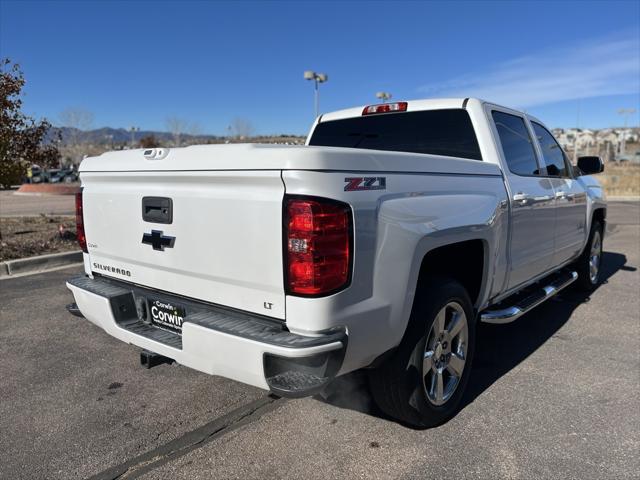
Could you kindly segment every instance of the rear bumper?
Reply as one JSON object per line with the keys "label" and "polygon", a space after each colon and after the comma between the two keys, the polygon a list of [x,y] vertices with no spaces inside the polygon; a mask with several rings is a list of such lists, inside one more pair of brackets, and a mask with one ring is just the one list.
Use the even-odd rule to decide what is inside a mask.
{"label": "rear bumper", "polygon": [[[338,330],[314,336],[304,336],[288,332],[283,322],[255,315],[206,304],[102,277],[78,277],[67,280],[67,286],[73,293],[79,314],[115,338],[172,359],[185,366],[213,375],[218,375],[272,391],[278,395],[294,397],[312,395],[324,387],[339,371],[345,352],[347,337],[343,330]],[[157,328],[144,321],[144,300],[147,295],[184,305],[187,311],[182,330],[182,335]]]}

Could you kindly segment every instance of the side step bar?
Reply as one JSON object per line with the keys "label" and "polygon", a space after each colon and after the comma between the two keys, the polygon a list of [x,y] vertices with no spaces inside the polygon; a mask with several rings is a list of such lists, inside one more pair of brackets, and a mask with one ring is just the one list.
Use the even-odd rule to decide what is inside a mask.
{"label": "side step bar", "polygon": [[553,296],[574,282],[578,276],[576,271],[571,272],[565,272],[561,274],[546,286],[536,289],[533,293],[511,306],[504,308],[492,310],[487,310],[482,313],[480,318],[482,322],[494,324],[503,324],[512,322]]}

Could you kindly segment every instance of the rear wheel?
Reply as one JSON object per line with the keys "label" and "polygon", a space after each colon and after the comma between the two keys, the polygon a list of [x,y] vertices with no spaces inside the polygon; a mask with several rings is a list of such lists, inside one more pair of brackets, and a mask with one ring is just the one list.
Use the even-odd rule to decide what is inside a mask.
{"label": "rear wheel", "polygon": [[587,244],[583,252],[576,263],[576,269],[578,274],[578,278],[576,282],[577,286],[582,289],[587,291],[592,290],[598,286],[601,280],[601,268],[603,244],[603,229],[602,224],[598,221],[594,221],[592,226]]}
{"label": "rear wheel", "polygon": [[380,409],[390,416],[408,424],[423,427],[435,426],[444,422],[454,415],[461,400],[470,374],[475,342],[475,324],[472,305],[465,288],[457,281],[444,278],[431,278],[421,286],[417,293],[408,327],[401,343],[395,353],[380,367],[370,372],[370,383],[373,397]]}

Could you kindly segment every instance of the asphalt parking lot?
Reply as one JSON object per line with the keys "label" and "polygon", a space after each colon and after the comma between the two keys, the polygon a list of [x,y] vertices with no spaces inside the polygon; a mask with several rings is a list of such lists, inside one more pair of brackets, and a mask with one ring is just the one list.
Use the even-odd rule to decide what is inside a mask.
{"label": "asphalt parking lot", "polygon": [[70,316],[63,307],[72,300],[63,280],[81,271],[75,268],[0,281],[0,479],[133,478],[156,479],[239,478],[577,478],[639,478],[640,454],[640,204],[619,202],[610,206],[603,269],[606,280],[590,297],[571,289],[508,326],[482,326],[469,393],[459,414],[443,426],[427,430],[412,430],[380,416],[370,401],[361,372],[340,379],[321,397],[298,400],[275,399],[265,392],[226,379],[208,376],[177,365],[163,365],[147,370],[139,366],[139,349],[115,340],[85,320]]}

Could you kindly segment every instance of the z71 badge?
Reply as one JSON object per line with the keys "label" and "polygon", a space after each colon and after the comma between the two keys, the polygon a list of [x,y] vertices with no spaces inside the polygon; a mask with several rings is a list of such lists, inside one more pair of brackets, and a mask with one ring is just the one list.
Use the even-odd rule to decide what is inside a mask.
{"label": "z71 badge", "polygon": [[343,191],[352,191],[375,190],[381,190],[386,189],[386,177],[350,177],[343,180],[347,183],[346,184]]}

